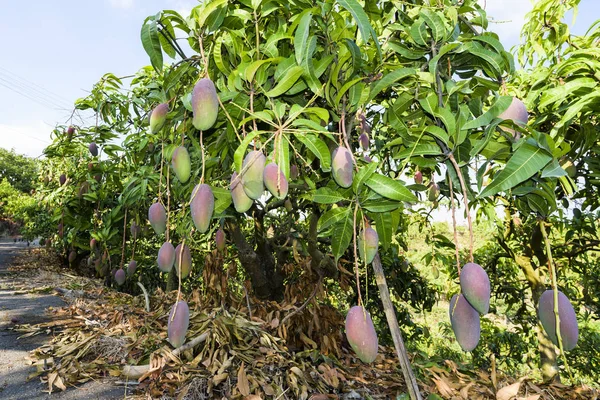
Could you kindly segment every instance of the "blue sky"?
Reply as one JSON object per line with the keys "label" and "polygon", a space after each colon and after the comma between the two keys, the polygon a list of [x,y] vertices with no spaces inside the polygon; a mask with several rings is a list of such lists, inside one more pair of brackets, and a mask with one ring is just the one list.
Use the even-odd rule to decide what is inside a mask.
{"label": "blue sky", "polygon": [[[197,0],[57,0],[53,1],[13,1],[3,6],[0,27],[0,115],[0,147],[15,148],[17,152],[36,157],[50,141],[49,135],[54,125],[66,122],[75,99],[86,96],[86,91],[106,72],[112,72],[119,76],[130,75],[149,62],[139,39],[141,25],[145,17],[164,9],[174,9],[187,16],[192,7],[198,4]],[[491,25],[490,30],[498,32],[505,47],[509,48],[517,43],[524,15],[532,7],[528,0],[481,0],[490,16],[500,23]],[[595,0],[582,0],[574,32],[583,33],[600,14],[600,4]]]}

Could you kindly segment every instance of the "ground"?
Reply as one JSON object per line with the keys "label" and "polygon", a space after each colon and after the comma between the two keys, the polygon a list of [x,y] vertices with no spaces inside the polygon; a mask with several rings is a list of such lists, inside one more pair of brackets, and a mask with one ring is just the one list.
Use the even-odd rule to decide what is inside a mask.
{"label": "ground", "polygon": [[50,337],[46,335],[40,335],[19,339],[22,333],[10,329],[23,323],[32,325],[50,321],[53,317],[47,312],[49,308],[62,307],[66,303],[55,294],[31,293],[31,289],[42,286],[45,276],[21,276],[8,270],[10,263],[19,253],[28,251],[27,242],[15,242],[11,240],[0,240],[0,398],[7,400],[34,399],[52,399],[67,400],[90,399],[124,399],[126,390],[110,381],[91,381],[81,386],[77,390],[71,389],[64,392],[50,394],[42,392],[48,388],[48,384],[42,384],[38,377],[28,380],[32,367],[28,359],[29,352],[49,342]]}

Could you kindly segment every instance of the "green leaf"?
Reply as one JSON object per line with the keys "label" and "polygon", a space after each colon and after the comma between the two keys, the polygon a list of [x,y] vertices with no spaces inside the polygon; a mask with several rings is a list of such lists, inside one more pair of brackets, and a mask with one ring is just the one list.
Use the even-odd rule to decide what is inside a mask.
{"label": "green leaf", "polygon": [[326,187],[321,187],[312,193],[312,200],[317,203],[324,204],[331,204],[336,203],[345,199],[340,193],[330,188]]}
{"label": "green leaf", "polygon": [[541,177],[544,178],[555,178],[565,176],[567,175],[567,172],[560,166],[559,162],[555,159],[553,159],[544,169],[542,172]]}
{"label": "green leaf", "polygon": [[215,200],[214,214],[216,215],[220,214],[226,210],[232,202],[231,192],[227,189],[211,185],[211,187]]}
{"label": "green leaf", "polygon": [[512,101],[512,96],[501,96],[492,106],[489,110],[480,116],[475,119],[468,122],[462,126],[461,130],[466,130],[478,128],[482,126],[488,125],[494,118],[496,118],[509,107]]}
{"label": "green leaf", "polygon": [[393,234],[393,229],[392,214],[388,212],[384,213],[379,213],[375,214],[375,225],[379,240],[382,245],[384,250],[388,249],[391,243]]}
{"label": "green leaf", "polygon": [[402,205],[398,202],[380,198],[375,200],[371,200],[361,203],[361,207],[366,210],[375,213],[379,213],[392,211],[397,209]]}
{"label": "green leaf", "polygon": [[377,35],[374,30],[369,21],[369,19],[362,6],[358,2],[357,0],[338,0],[338,3],[343,7],[350,12],[356,21],[362,37],[366,44],[367,42],[368,44],[369,38],[372,38],[376,45],[379,58],[381,58],[381,49]]}
{"label": "green leaf", "polygon": [[163,58],[158,33],[157,22],[149,16],[144,23],[141,30],[141,39],[144,49],[149,56],[152,66],[159,74],[162,73],[163,63]]}
{"label": "green leaf", "polygon": [[271,97],[276,97],[281,95],[288,91],[298,80],[302,75],[304,71],[304,67],[296,66],[288,70],[275,87],[266,93],[265,92],[266,96]]}
{"label": "green leaf", "polygon": [[239,173],[241,172],[243,160],[245,156],[246,150],[251,141],[257,136],[259,135],[260,131],[254,131],[249,133],[240,144],[236,150],[234,154],[234,162],[235,170]]}
{"label": "green leaf", "polygon": [[337,263],[339,259],[345,252],[350,244],[352,240],[354,227],[353,224],[353,218],[350,212],[345,219],[334,225],[331,238],[332,242],[332,251]]}
{"label": "green leaf", "polygon": [[396,201],[416,202],[417,200],[416,196],[401,183],[401,182],[377,173],[374,173],[366,182],[367,186],[380,195]]}
{"label": "green leaf", "polygon": [[310,26],[312,19],[312,12],[309,11],[304,14],[301,19],[296,30],[294,40],[294,44],[296,61],[298,65],[302,65],[305,56],[306,56]]}
{"label": "green leaf", "polygon": [[322,231],[339,222],[343,220],[341,219],[347,218],[350,212],[350,208],[335,207],[329,210],[322,215],[321,216],[318,221],[318,231]]}
{"label": "green leaf", "polygon": [[360,168],[353,180],[353,189],[354,193],[359,193],[364,182],[370,178],[377,168],[379,164],[372,162],[367,165]]}
{"label": "green leaf", "polygon": [[321,169],[325,172],[331,171],[331,155],[328,147],[324,141],[314,135],[310,134],[296,133],[295,137],[301,142],[317,157],[318,157],[321,163]]}
{"label": "green leaf", "polygon": [[206,20],[210,15],[214,11],[218,8],[222,6],[227,5],[228,0],[211,0],[213,1],[206,2],[201,5],[194,8],[191,15],[195,18],[196,25],[197,23],[198,28],[203,28]]}
{"label": "green leaf", "polygon": [[289,180],[290,170],[290,158],[288,140],[287,134],[281,134],[277,136],[275,141],[274,146],[276,153],[276,158],[275,162],[283,173],[285,177]]}
{"label": "green leaf", "polygon": [[387,74],[374,85],[371,89],[369,96],[368,103],[372,100],[383,90],[387,88],[399,80],[416,73],[416,70],[409,68],[399,68]]}
{"label": "green leaf", "polygon": [[493,195],[501,191],[505,191],[514,187],[520,183],[528,179],[544,168],[552,158],[546,151],[526,141],[522,146],[518,148],[509,160],[505,167],[484,190],[478,197],[482,198]]}

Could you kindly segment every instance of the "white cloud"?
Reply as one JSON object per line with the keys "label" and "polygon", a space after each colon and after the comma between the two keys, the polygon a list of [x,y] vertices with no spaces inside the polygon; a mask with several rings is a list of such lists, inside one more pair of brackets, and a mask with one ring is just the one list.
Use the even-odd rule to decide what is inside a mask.
{"label": "white cloud", "polygon": [[14,148],[17,153],[27,155],[31,157],[37,157],[41,155],[44,148],[48,146],[51,142],[50,135],[52,128],[42,121],[38,121],[28,124],[0,124],[0,147],[10,150]]}
{"label": "white cloud", "polygon": [[525,16],[532,8],[531,2],[523,0],[478,0],[479,4],[484,8],[491,22],[488,28],[489,30],[498,34],[502,43],[508,49],[519,42],[520,32],[525,20]]}
{"label": "white cloud", "polygon": [[110,5],[115,8],[125,9],[129,9],[133,7],[134,3],[134,0],[109,0]]}

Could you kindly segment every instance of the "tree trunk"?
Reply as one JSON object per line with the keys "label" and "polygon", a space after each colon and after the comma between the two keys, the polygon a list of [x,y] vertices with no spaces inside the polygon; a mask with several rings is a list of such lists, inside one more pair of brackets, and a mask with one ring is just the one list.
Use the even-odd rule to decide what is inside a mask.
{"label": "tree trunk", "polygon": [[231,221],[227,222],[226,228],[237,248],[239,260],[246,273],[249,275],[254,293],[259,299],[278,300],[282,299],[284,291],[283,278],[277,269],[271,248],[263,235],[262,219],[255,217],[255,236],[257,240],[257,246],[256,250],[250,245],[241,231],[237,222]]}

